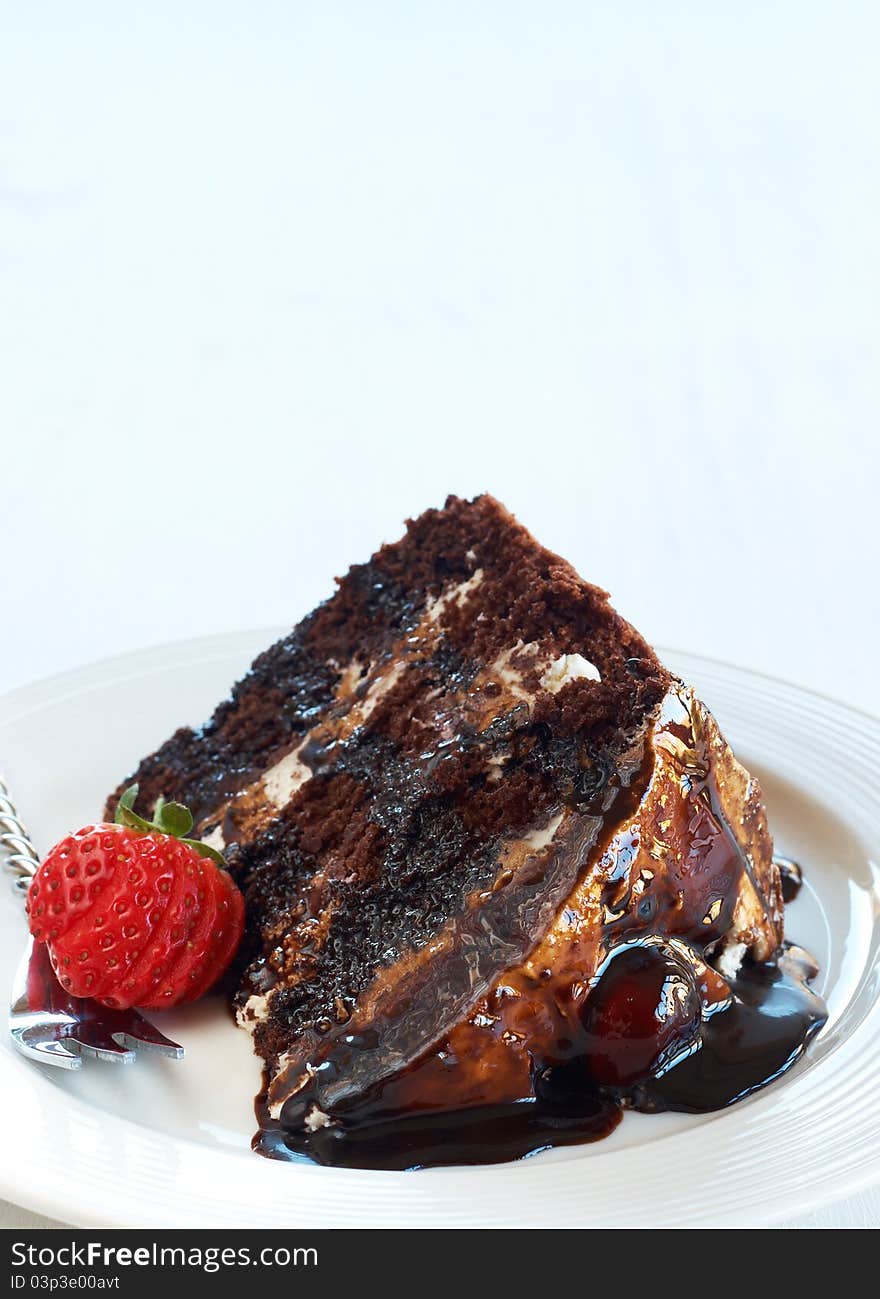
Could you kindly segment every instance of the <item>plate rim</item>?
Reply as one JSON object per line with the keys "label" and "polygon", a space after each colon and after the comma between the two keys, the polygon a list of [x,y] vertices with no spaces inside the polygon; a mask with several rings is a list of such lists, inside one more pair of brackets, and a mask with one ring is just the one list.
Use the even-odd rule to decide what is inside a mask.
{"label": "plate rim", "polygon": [[[61,672],[45,675],[0,693],[0,724],[10,725],[33,712],[42,712],[81,692],[144,675],[172,671],[176,665],[227,657],[285,633],[286,628],[251,628],[162,642],[104,657]],[[136,1211],[147,1207],[141,1197],[123,1201],[99,1184],[90,1185],[89,1193],[73,1199],[62,1181],[45,1183],[27,1162],[24,1176],[10,1177],[5,1168],[0,1169],[0,1196],[32,1211],[80,1225],[152,1226],[156,1220]],[[839,1175],[819,1198],[814,1187],[787,1192],[761,1208],[759,1222],[767,1224],[786,1220],[800,1213],[811,1211],[880,1183],[880,1160],[876,1165]],[[837,698],[775,675],[740,666],[720,658],[664,646],[657,653],[674,661],[682,660],[742,677],[759,679],[772,688],[805,696],[874,728],[880,728],[880,717]],[[214,1149],[183,1135],[164,1133],[130,1118],[104,1112],[109,1127],[134,1128],[149,1142],[185,1147],[194,1159],[229,1161],[230,1156],[250,1167],[252,1158],[245,1149]],[[521,1177],[530,1161],[512,1165],[486,1166],[467,1170],[475,1184],[483,1174],[495,1174],[499,1168],[521,1170],[513,1175]],[[34,1090],[41,1091],[52,1084],[23,1061],[12,1060],[13,1068],[21,1067]],[[710,1222],[723,1225],[745,1224],[749,1217],[738,1207],[723,1215],[713,1214]],[[599,1171],[595,1160],[619,1159],[627,1149],[594,1154],[582,1167]],[[668,1134],[657,1141],[675,1138],[678,1142],[698,1132],[698,1126],[688,1131]],[[67,1097],[69,1105],[88,1111],[96,1109],[78,1098]],[[741,1105],[715,1120],[721,1122],[743,1110]],[[460,1169],[432,1170],[432,1174],[445,1173],[461,1176]],[[309,1175],[338,1173],[339,1170],[309,1170]],[[853,1038],[869,1029],[867,1021],[853,1034]],[[874,1004],[865,1019],[871,1019],[878,1006]],[[705,1225],[697,1215],[693,1225]],[[629,1147],[635,1154],[645,1147]],[[366,1174],[375,1183],[375,1173]],[[788,1086],[797,1086],[797,1077]]]}

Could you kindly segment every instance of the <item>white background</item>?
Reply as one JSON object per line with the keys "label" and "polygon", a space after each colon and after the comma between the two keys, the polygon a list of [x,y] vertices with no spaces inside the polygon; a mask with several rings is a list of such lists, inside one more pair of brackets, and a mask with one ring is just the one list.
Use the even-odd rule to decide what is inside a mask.
{"label": "white background", "polygon": [[[333,576],[399,533],[402,519],[446,497],[489,489],[600,586],[650,639],[787,677],[877,712],[880,334],[880,14],[872,3],[454,3],[197,3],[0,5],[0,536],[3,552],[2,688],[109,654],[191,634],[293,622],[331,589]],[[814,1221],[880,1224],[880,1196],[867,1196]]]}

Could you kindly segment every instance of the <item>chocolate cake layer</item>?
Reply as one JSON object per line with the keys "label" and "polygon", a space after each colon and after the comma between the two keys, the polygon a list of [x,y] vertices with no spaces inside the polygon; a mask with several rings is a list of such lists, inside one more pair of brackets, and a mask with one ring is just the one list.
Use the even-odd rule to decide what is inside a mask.
{"label": "chocolate cake layer", "polygon": [[341,1133],[367,1107],[372,1123],[407,1114],[449,1113],[534,1099],[547,1076],[590,1054],[588,999],[610,953],[635,941],[648,949],[656,938],[708,1017],[732,998],[729,983],[744,957],[767,963],[783,942],[781,886],[757,786],[738,765],[701,704],[663,668],[646,642],[565,562],[543,548],[491,497],[456,499],[408,524],[406,536],[342,578],[335,595],[259,658],[204,728],[179,731],[134,773],[148,806],[160,793],[190,805],[200,835],[222,850],[246,897],[247,929],[235,1002],[267,1067],[266,1119],[303,1149]]}

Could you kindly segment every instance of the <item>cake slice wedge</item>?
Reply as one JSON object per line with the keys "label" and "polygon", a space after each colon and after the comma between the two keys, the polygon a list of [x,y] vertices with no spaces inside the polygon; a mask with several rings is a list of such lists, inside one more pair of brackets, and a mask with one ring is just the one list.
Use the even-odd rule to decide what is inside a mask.
{"label": "cake slice wedge", "polygon": [[454,497],[409,524],[404,538],[349,571],[334,595],[262,656],[200,731],[181,729],[135,772],[145,807],[164,794],[191,807],[199,835],[221,850],[246,895],[247,924],[233,995],[237,1016],[266,1065],[259,1148],[273,1155],[305,1154],[322,1162],[386,1167],[510,1158],[550,1145],[596,1138],[613,1128],[623,1107],[709,1109],[730,1103],[788,1068],[823,1019],[821,1002],[806,986],[815,970],[806,955],[784,947],[782,887],[758,785],[739,764],[695,692],[673,676],[600,590],[535,541],[495,499],[483,495],[470,502]]}

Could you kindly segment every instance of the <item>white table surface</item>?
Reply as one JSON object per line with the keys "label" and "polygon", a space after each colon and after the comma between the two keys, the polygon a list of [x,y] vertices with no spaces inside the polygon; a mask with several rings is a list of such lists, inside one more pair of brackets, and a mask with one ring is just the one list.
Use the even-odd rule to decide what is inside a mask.
{"label": "white table surface", "polygon": [[[880,713],[875,654],[880,625],[877,530],[880,249],[880,12],[871,3],[551,4],[260,3],[4,4],[0,75],[0,402],[5,619],[0,675],[4,688],[122,650],[207,632],[293,621],[329,591],[333,575],[399,532],[401,520],[453,492],[494,491],[548,544],[570,557],[651,639],[769,671]],[[876,1191],[792,1225],[878,1226],[880,1195]],[[7,1205],[0,1224],[25,1226],[31,1216]]]}

